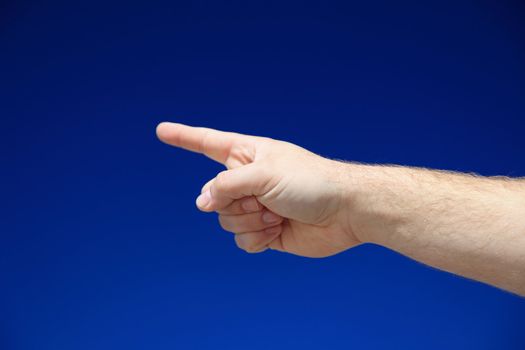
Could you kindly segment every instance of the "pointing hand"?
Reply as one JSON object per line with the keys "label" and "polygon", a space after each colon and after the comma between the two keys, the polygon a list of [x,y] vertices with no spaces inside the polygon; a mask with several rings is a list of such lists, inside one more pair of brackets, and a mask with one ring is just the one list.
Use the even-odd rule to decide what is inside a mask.
{"label": "pointing hand", "polygon": [[268,248],[309,257],[323,257],[338,253],[360,243],[347,224],[344,194],[342,163],[324,158],[294,144],[273,139],[166,122],[158,125],[157,132],[159,139],[168,144],[202,154],[224,165],[227,169],[205,184],[196,201],[198,209],[207,212],[218,212],[220,225],[227,231],[234,233],[237,245],[249,253],[262,252]]}

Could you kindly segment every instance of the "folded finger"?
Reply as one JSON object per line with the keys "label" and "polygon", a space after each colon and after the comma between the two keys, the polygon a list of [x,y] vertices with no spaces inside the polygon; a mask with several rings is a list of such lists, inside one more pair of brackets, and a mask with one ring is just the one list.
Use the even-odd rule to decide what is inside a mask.
{"label": "folded finger", "polygon": [[248,196],[234,201],[227,207],[217,211],[220,215],[239,215],[251,213],[258,212],[264,209],[263,205],[259,203],[255,196]]}
{"label": "folded finger", "polygon": [[272,226],[279,224],[283,221],[284,218],[268,210],[264,210],[262,211],[253,213],[238,215],[219,215],[219,221],[222,228],[227,231],[235,233],[243,233],[263,230]]}
{"label": "folded finger", "polygon": [[249,232],[235,235],[235,241],[238,247],[244,250],[249,253],[257,253],[262,252],[268,249],[268,244],[274,240],[281,233],[282,229],[282,225],[278,225],[262,230],[253,232]]}

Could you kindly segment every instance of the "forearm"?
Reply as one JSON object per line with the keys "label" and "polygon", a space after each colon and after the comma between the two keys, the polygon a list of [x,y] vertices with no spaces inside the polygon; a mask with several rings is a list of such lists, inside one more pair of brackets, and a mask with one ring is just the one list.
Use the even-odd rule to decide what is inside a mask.
{"label": "forearm", "polygon": [[374,243],[387,247],[431,266],[478,280],[521,294],[525,296],[525,184],[524,180],[476,176],[408,167],[344,164],[350,185],[346,196],[348,205],[348,226],[361,241]]}

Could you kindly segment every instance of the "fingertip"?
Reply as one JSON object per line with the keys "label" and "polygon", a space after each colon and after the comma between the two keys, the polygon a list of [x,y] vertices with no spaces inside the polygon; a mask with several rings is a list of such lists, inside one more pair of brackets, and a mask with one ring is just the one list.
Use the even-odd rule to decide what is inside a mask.
{"label": "fingertip", "polygon": [[162,122],[158,124],[156,128],[156,133],[157,137],[161,140],[163,140],[165,139],[167,135],[166,134],[172,123],[168,122]]}
{"label": "fingertip", "polygon": [[198,208],[202,210],[206,210],[207,207],[209,207],[211,200],[211,195],[210,190],[207,190],[199,195],[196,200],[196,204]]}
{"label": "fingertip", "polygon": [[210,189],[209,189],[197,196],[196,203],[198,209],[204,212],[213,212],[218,210],[217,207],[217,203],[211,198],[213,197],[211,193]]}
{"label": "fingertip", "polygon": [[173,136],[173,132],[180,128],[181,127],[187,127],[187,125],[179,123],[171,122],[164,121],[159,123],[156,128],[156,133],[159,138],[163,140],[166,140]]}

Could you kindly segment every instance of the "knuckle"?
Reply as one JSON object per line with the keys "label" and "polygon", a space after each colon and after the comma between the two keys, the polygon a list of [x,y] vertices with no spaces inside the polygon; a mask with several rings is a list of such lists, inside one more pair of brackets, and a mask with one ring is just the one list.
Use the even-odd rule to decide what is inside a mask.
{"label": "knuckle", "polygon": [[262,192],[267,192],[270,185],[275,184],[276,170],[280,167],[275,160],[266,160],[264,164],[262,164],[258,169],[257,176],[261,179],[263,179],[260,184],[260,188],[258,190]]}
{"label": "knuckle", "polygon": [[208,147],[209,140],[210,134],[210,130],[206,130],[199,145],[199,150],[198,148],[199,153],[203,153]]}

